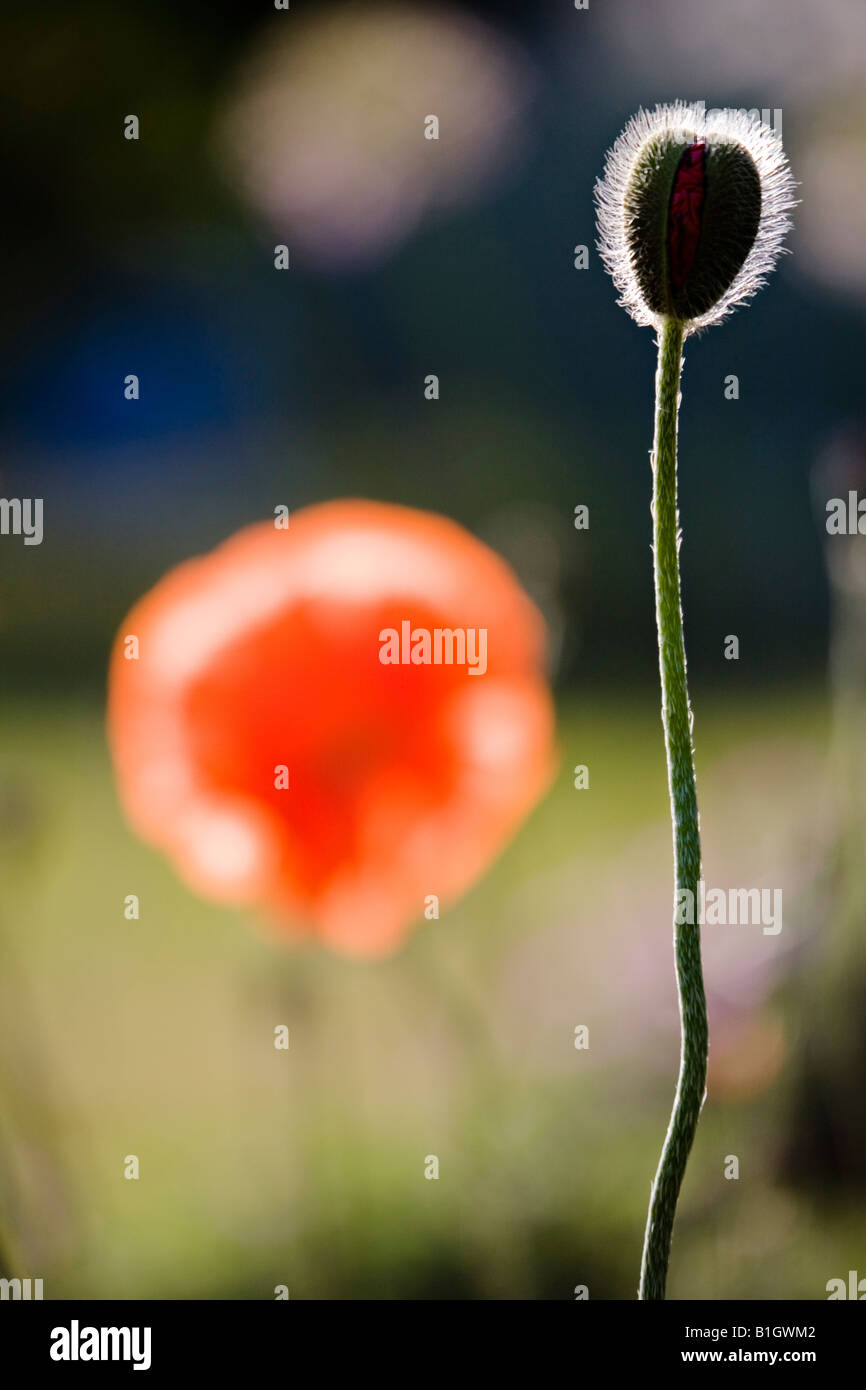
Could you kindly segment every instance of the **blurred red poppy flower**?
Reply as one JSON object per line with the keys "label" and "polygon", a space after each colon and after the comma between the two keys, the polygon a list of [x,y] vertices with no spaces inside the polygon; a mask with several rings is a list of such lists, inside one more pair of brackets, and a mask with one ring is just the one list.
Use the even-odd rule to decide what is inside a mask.
{"label": "blurred red poppy flower", "polygon": [[395,947],[432,896],[444,903],[463,893],[489,864],[543,792],[552,774],[553,706],[543,674],[544,622],[503,560],[458,525],[439,516],[372,502],[338,501],[300,510],[285,530],[268,521],[242,530],[211,553],[173,569],[133,608],[117,636],[109,680],[109,738],[122,805],[138,834],[167,853],[188,885],[209,899],[252,906],[348,954],[379,954]]}

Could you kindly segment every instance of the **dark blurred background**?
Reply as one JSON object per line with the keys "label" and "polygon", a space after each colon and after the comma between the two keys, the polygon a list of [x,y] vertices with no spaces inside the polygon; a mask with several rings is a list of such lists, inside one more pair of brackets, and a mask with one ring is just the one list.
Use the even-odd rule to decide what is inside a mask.
{"label": "dark blurred background", "polygon": [[[299,1297],[566,1297],[582,1282],[594,1297],[633,1297],[645,1205],[674,1079],[677,1031],[667,924],[668,843],[650,576],[649,465],[655,345],[619,308],[596,252],[592,190],[607,148],[636,107],[679,98],[766,111],[781,129],[803,201],[781,267],[751,307],[687,345],[681,430],[682,567],[709,881],[785,884],[786,930],[708,953],[716,1071],[677,1239],[673,1296],[824,1297],[825,1281],[864,1261],[863,1000],[864,541],[824,534],[824,501],[864,482],[862,345],[866,283],[866,14],[858,0],[749,0],[500,4],[157,4],[121,7],[84,1],[72,7],[5,4],[0,27],[4,189],[0,492],[44,499],[44,543],[0,542],[1,840],[7,884],[0,920],[6,945],[0,1236],[23,1272],[47,1277],[50,1296],[268,1296],[278,1281]],[[126,610],[168,567],[274,510],[346,494],[399,501],[453,515],[508,557],[549,619],[561,714],[562,778],[521,838],[468,901],[375,972],[303,952],[278,957],[227,913],[197,904],[125,830],[116,809],[100,723],[107,650]],[[265,1037],[277,1012],[308,1023],[289,1082]],[[424,1154],[451,1154],[453,1181],[423,1182]],[[119,902],[132,890],[151,895],[141,924],[124,923]],[[121,1180],[124,1154],[148,1152],[139,1185]],[[594,1021],[598,1046],[575,1052],[573,1025]],[[572,791],[570,766],[590,764],[592,793]],[[742,1181],[721,1181],[724,1155],[741,1153]],[[740,636],[740,661],[722,657],[727,634]],[[590,507],[589,531],[572,526],[577,503]],[[439,116],[440,140],[423,139],[427,114]],[[129,373],[140,377],[140,400],[123,398]],[[289,247],[290,270],[273,268],[277,244]],[[127,115],[139,117],[140,139],[123,138]],[[424,399],[429,373],[439,376],[440,399]]]}

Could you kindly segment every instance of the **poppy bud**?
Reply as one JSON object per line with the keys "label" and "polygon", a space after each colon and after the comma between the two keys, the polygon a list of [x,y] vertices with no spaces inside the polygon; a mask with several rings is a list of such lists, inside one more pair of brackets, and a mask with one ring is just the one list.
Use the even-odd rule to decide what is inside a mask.
{"label": "poppy bud", "polygon": [[604,175],[596,187],[602,260],[621,292],[621,302],[639,323],[656,325],[667,316],[682,320],[690,331],[717,321],[758,289],[775,263],[789,220],[793,183],[780,141],[773,130],[735,110],[707,114],[702,107],[677,104],[634,116],[608,155]]}

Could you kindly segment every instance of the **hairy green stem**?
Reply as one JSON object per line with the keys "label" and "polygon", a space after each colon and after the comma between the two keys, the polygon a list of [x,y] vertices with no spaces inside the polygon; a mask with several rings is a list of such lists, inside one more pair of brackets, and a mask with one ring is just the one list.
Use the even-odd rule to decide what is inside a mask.
{"label": "hairy green stem", "polygon": [[668,317],[659,333],[653,461],[654,573],[662,705],[673,830],[675,877],[674,914],[674,945],[681,1026],[680,1070],[671,1118],[652,1189],[643,1252],[639,1296],[643,1300],[664,1300],[673,1225],[678,1197],[704,1097],[707,1065],[708,1035],[697,906],[700,871],[700,839],[680,592],[677,496],[677,423],[683,340],[682,322]]}

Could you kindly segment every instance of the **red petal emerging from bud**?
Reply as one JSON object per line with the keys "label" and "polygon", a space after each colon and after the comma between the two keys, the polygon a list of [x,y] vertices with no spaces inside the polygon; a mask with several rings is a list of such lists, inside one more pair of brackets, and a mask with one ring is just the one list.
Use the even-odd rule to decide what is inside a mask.
{"label": "red petal emerging from bud", "polygon": [[682,154],[672,187],[668,224],[668,249],[672,289],[675,295],[681,294],[688,283],[694,264],[700,236],[706,184],[706,143],[701,140],[690,145]]}

